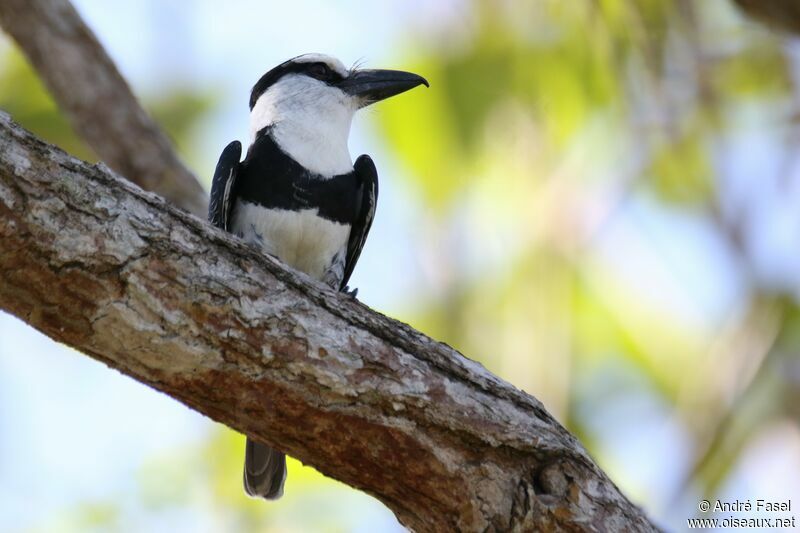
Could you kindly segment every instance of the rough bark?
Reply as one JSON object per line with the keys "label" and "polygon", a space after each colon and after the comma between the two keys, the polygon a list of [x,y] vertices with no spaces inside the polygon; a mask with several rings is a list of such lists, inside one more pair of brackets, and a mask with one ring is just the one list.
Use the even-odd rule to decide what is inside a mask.
{"label": "rough bark", "polygon": [[0,23],[5,31],[11,35],[36,69],[75,130],[106,164],[141,187],[158,193],[177,205],[195,214],[204,215],[207,203],[206,193],[192,174],[176,156],[167,137],[140,105],[126,82],[91,30],[87,27],[68,0],[1,0],[0,5]]}
{"label": "rough bark", "polygon": [[594,463],[582,446],[532,397],[507,384],[451,348],[295,272],[109,172],[104,166],[90,166],[38,140],[0,113],[0,306],[60,342],[67,344],[229,426],[284,451],[328,475],[374,495],[392,509],[403,524],[418,531],[504,531],[511,530],[651,531],[655,528]]}

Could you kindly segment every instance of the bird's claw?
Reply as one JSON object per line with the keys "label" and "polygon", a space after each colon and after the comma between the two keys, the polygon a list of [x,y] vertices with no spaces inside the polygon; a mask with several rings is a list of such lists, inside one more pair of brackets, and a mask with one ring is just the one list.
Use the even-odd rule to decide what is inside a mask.
{"label": "bird's claw", "polygon": [[358,293],[358,288],[355,288],[351,290],[350,291],[349,286],[347,286],[341,291],[352,299],[355,301]]}

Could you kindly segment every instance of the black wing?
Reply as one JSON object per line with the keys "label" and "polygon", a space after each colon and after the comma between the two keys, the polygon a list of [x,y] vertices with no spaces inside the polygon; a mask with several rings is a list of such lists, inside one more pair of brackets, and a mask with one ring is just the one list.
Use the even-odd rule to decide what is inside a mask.
{"label": "black wing", "polygon": [[367,155],[361,155],[356,161],[354,165],[355,174],[359,187],[357,195],[356,216],[350,232],[343,278],[339,289],[345,289],[364,245],[375,215],[378,195],[378,177],[376,168],[371,158]]}
{"label": "black wing", "polygon": [[226,231],[230,231],[230,216],[233,208],[235,188],[242,148],[240,141],[233,141],[226,146],[220,157],[213,177],[208,212],[208,219],[213,225]]}

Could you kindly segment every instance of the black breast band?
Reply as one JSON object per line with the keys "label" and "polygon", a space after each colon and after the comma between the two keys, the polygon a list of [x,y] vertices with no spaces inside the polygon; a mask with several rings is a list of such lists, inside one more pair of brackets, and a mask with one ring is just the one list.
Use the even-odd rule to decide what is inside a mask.
{"label": "black breast band", "polygon": [[256,140],[251,146],[239,169],[235,194],[238,199],[270,208],[291,210],[318,209],[319,216],[338,223],[351,224],[356,216],[356,204],[358,193],[358,184],[354,170],[349,173],[326,178],[307,170],[280,149],[272,138],[268,127],[259,131]]}

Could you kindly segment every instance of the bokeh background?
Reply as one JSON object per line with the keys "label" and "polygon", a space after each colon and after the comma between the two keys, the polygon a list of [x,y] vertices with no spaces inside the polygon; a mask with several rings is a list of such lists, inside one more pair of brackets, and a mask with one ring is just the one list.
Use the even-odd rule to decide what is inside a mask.
{"label": "bokeh background", "polygon": [[[618,485],[664,527],[682,531],[702,498],[791,500],[800,508],[800,40],[745,17],[729,0],[480,0],[306,1],[279,2],[198,0],[189,2],[76,0],[76,5],[145,104],[173,138],[181,155],[207,185],[220,150],[231,139],[247,140],[248,89],[266,69],[299,53],[319,51],[370,67],[402,68],[427,76],[431,84],[370,108],[356,118],[350,144],[352,154],[371,153],[381,173],[381,197],[375,225],[353,280],[363,302],[448,343],[537,398],[581,440]],[[273,505],[246,499],[240,486],[243,437],[86,357],[50,341],[11,316],[0,315],[0,531],[402,531],[381,503],[291,461],[285,498]],[[0,43],[0,106],[28,128],[82,158],[93,160],[91,152],[76,138],[13,44]]]}

